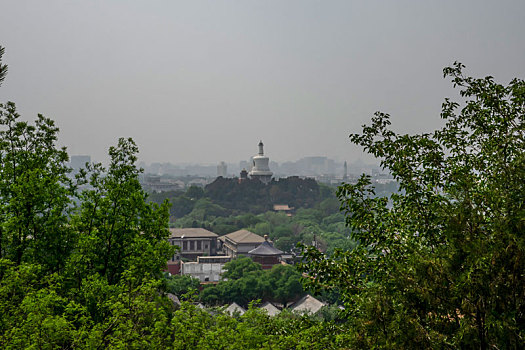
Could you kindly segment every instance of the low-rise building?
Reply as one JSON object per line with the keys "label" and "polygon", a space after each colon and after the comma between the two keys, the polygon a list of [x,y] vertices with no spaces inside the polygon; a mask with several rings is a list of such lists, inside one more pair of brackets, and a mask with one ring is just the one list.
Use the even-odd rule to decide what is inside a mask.
{"label": "low-rise building", "polygon": [[198,279],[202,282],[219,282],[221,275],[224,271],[224,263],[213,263],[191,262],[181,262],[181,267],[180,271],[181,275],[188,275]]}
{"label": "low-rise building", "polygon": [[293,215],[295,207],[291,207],[287,204],[275,204],[274,203],[273,208],[274,211],[279,213],[280,212],[285,213],[286,215],[290,217]]}
{"label": "low-rise building", "polygon": [[282,251],[274,247],[272,243],[268,240],[268,236],[266,235],[264,236],[265,241],[255,248],[249,251],[249,255],[253,261],[262,265],[262,269],[271,269],[275,264],[280,264],[281,260]]}
{"label": "low-rise building", "polygon": [[171,245],[177,245],[180,249],[167,264],[179,262],[182,258],[195,261],[200,256],[213,256],[217,254],[217,241],[218,235],[212,232],[202,228],[171,228],[170,231],[171,235],[168,239]]}
{"label": "low-rise building", "polygon": [[248,256],[249,251],[253,250],[266,240],[258,235],[247,230],[239,230],[223,236],[219,237],[219,243],[224,254],[235,258],[242,255],[244,256]]}
{"label": "low-rise building", "polygon": [[224,264],[231,261],[233,257],[229,256],[221,255],[217,255],[215,256],[201,256],[197,258],[197,262],[202,263],[219,263]]}
{"label": "low-rise building", "polygon": [[244,314],[246,311],[244,308],[237,304],[237,303],[234,302],[228,306],[225,310],[225,312],[231,315],[236,315],[236,314],[240,316]]}

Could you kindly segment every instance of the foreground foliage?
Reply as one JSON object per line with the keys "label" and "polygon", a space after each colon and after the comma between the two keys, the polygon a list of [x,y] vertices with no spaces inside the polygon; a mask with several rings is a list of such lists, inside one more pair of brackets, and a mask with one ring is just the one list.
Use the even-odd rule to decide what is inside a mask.
{"label": "foreground foliage", "polygon": [[370,126],[365,126],[362,134],[351,135],[351,140],[381,160],[384,168],[389,170],[399,183],[401,192],[386,198],[375,198],[368,177],[363,176],[358,183],[341,186],[338,191],[348,226],[352,227],[353,237],[362,243],[352,252],[338,252],[330,259],[310,247],[306,252],[307,263],[302,267],[316,278],[311,282],[318,287],[338,287],[345,298],[351,324],[351,343],[353,347],[436,348],[451,347],[474,348],[520,348],[525,342],[525,244],[524,240],[525,158],[525,82],[516,79],[506,86],[495,83],[492,77],[477,79],[463,76],[461,63],[444,70],[465,99],[461,104],[445,99],[441,116],[447,122],[443,128],[430,134],[412,135],[399,135],[389,129],[389,115],[377,112]]}

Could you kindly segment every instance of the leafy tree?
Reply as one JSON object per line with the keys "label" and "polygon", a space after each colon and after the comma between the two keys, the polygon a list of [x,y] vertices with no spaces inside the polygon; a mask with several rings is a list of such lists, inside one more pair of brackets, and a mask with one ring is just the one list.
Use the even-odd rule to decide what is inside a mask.
{"label": "leafy tree", "polygon": [[178,296],[182,296],[182,295],[187,293],[191,290],[198,290],[200,286],[200,279],[192,277],[188,275],[176,275],[172,276],[166,276],[166,291],[174,294]]}
{"label": "leafy tree", "polygon": [[199,297],[201,301],[209,305],[221,305],[227,303],[235,302],[246,307],[252,301],[259,299],[275,301],[285,305],[305,293],[301,281],[301,275],[293,266],[275,265],[269,270],[262,270],[261,265],[254,262],[250,259],[246,257],[240,257],[226,264],[223,279],[217,286],[208,287],[203,290]]}
{"label": "leafy tree", "polygon": [[523,344],[525,317],[525,248],[524,244],[525,152],[524,124],[525,114],[525,82],[514,78],[507,86],[495,83],[492,77],[478,79],[464,76],[461,63],[444,70],[465,99],[461,104],[446,98],[441,115],[447,124],[435,132],[416,135],[399,135],[390,130],[389,115],[377,112],[370,126],[364,126],[362,134],[351,135],[351,140],[381,160],[382,167],[389,170],[399,184],[400,192],[391,194],[390,198],[376,197],[370,179],[364,175],[356,184],[344,184],[337,191],[354,239],[361,243],[354,250],[346,252],[337,251],[330,259],[311,247],[306,250],[307,263],[302,268],[316,278],[310,280],[315,287],[338,288],[346,302],[351,330],[348,340],[352,347],[428,348],[432,347],[489,348],[519,348]]}
{"label": "leafy tree", "polygon": [[278,226],[285,225],[290,222],[289,217],[287,217],[285,213],[279,212],[279,213],[271,211],[267,211],[263,215],[264,220],[271,224],[273,226]]}
{"label": "leafy tree", "polygon": [[18,264],[27,261],[43,264],[51,271],[59,271],[64,267],[64,263],[76,240],[75,234],[67,224],[72,205],[71,197],[76,193],[67,175],[69,171],[66,165],[68,156],[64,148],[60,149],[56,146],[58,130],[53,121],[39,114],[34,126],[21,120],[14,103],[0,104],[0,258],[7,258]]}
{"label": "leafy tree", "polygon": [[80,181],[88,181],[89,187],[80,194],[81,204],[78,212],[71,222],[80,235],[78,245],[70,261],[71,272],[79,282],[85,276],[96,274],[104,277],[109,284],[117,284],[125,270],[133,269],[139,278],[156,274],[164,267],[166,262],[173,252],[166,239],[169,234],[167,222],[169,217],[167,201],[161,207],[154,203],[147,203],[145,193],[141,188],[138,178],[139,170],[135,167],[137,147],[132,140],[120,138],[117,147],[111,147],[109,151],[111,161],[107,171],[99,164],[89,165],[90,175],[83,172],[79,175]]}
{"label": "leafy tree", "polygon": [[268,276],[272,289],[272,298],[286,307],[287,303],[299,297],[304,293],[301,276],[295,267],[288,265],[275,265],[268,272]]}
{"label": "leafy tree", "polygon": [[223,216],[227,216],[228,214],[227,210],[219,205],[213,203],[207,198],[202,198],[197,200],[194,206],[192,212],[188,216],[194,219],[202,221],[211,218]]}
{"label": "leafy tree", "polygon": [[272,291],[271,290],[272,286],[267,278],[266,271],[260,270],[255,270],[253,271],[245,272],[241,278],[233,280],[226,281],[220,284],[219,289],[223,289],[223,300],[227,303],[234,301],[246,308],[250,302],[254,300],[268,298]]}
{"label": "leafy tree", "polygon": [[272,234],[271,232],[271,236],[272,240],[274,238],[287,237],[293,236],[293,232],[291,228],[287,225],[281,225],[274,228]]}
{"label": "leafy tree", "polygon": [[269,235],[271,232],[271,226],[269,223],[265,222],[260,222],[255,225],[255,227],[254,227],[249,230],[261,236]]}
{"label": "leafy tree", "polygon": [[297,242],[293,237],[281,237],[277,239],[276,238],[274,245],[277,249],[281,250],[284,252],[288,252],[292,250]]}
{"label": "leafy tree", "polygon": [[170,212],[172,216],[179,218],[184,216],[188,214],[193,210],[195,203],[194,201],[187,197],[183,195],[171,199],[171,207]]}
{"label": "leafy tree", "polygon": [[327,216],[335,214],[339,212],[340,204],[337,198],[328,198],[324,200],[319,204],[319,208],[325,216]]}
{"label": "leafy tree", "polygon": [[244,256],[241,256],[225,264],[224,268],[225,272],[222,275],[223,279],[233,280],[238,279],[242,277],[249,272],[254,271],[262,271],[261,265],[254,262],[249,258]]}

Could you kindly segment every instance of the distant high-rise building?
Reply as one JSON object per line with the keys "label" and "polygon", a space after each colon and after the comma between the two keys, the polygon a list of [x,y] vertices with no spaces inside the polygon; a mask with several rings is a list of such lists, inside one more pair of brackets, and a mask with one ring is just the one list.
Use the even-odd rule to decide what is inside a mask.
{"label": "distant high-rise building", "polygon": [[270,171],[269,164],[269,158],[264,155],[262,140],[259,144],[259,154],[253,157],[253,166],[249,174],[251,178],[255,178],[259,179],[262,183],[269,183],[274,173]]}
{"label": "distant high-rise building", "polygon": [[226,178],[227,176],[227,166],[225,162],[223,161],[221,161],[217,166],[217,177],[221,177]]}
{"label": "distant high-rise building", "polygon": [[344,164],[344,168],[343,181],[347,181],[348,177],[348,172],[347,163],[345,160]]}

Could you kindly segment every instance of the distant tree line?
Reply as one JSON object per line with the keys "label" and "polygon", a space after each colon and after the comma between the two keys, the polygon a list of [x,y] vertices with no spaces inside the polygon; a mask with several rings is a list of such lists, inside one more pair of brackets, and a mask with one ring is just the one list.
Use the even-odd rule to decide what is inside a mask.
{"label": "distant tree line", "polygon": [[215,204],[223,208],[206,206],[213,211],[212,216],[226,216],[247,213],[259,214],[273,209],[273,204],[285,204],[295,208],[312,208],[321,201],[329,197],[334,198],[334,190],[318,184],[314,179],[302,179],[298,177],[290,177],[272,181],[267,185],[255,179],[248,179],[239,183],[238,178],[226,178],[218,177],[215,181],[203,188],[192,186],[185,191],[175,191],[156,193],[150,193],[149,200],[159,204],[167,199],[171,204],[171,215],[173,220],[183,217],[191,212],[195,207],[200,199],[207,198],[211,204]]}

